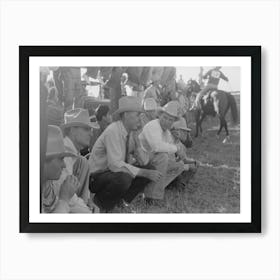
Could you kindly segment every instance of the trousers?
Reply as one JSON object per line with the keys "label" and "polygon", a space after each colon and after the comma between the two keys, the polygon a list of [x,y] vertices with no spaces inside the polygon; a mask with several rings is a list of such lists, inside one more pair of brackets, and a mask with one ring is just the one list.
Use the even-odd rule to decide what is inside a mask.
{"label": "trousers", "polygon": [[183,162],[176,162],[174,156],[174,159],[169,156],[168,153],[157,153],[152,156],[150,163],[156,170],[160,171],[163,175],[161,179],[157,182],[151,182],[146,186],[144,191],[145,197],[154,199],[158,199],[162,200],[164,198],[165,188],[177,177],[182,173],[184,169],[184,165]]}
{"label": "trousers", "polygon": [[98,202],[100,207],[106,210],[112,210],[121,199],[125,199],[125,202],[130,203],[139,193],[143,191],[145,187],[150,181],[149,179],[141,177],[136,177],[134,178],[129,174],[125,172],[113,172],[109,170],[93,175],[92,179],[94,180],[90,183],[90,191],[95,194],[95,198]]}

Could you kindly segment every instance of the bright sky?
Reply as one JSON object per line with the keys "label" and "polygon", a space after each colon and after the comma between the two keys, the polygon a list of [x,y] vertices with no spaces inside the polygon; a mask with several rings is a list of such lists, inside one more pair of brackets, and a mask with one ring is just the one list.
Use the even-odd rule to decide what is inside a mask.
{"label": "bright sky", "polygon": [[[240,67],[230,67],[226,66],[221,68],[221,71],[229,78],[229,82],[227,82],[221,79],[219,83],[218,88],[226,91],[240,91]],[[200,71],[200,67],[176,67],[177,72],[176,70],[177,81],[179,78],[181,74],[182,76],[184,81],[186,82],[191,78],[197,80],[198,80],[198,75]],[[203,67],[203,74],[204,74],[210,69],[215,67],[213,65],[213,67],[205,66],[207,67]],[[82,76],[85,72],[87,68],[81,68],[81,72]],[[97,92],[92,93],[94,96]]]}
{"label": "bright sky", "polygon": [[[228,91],[239,91],[240,89],[240,67],[230,67],[226,66],[228,67],[222,67],[221,70],[228,78],[229,79],[229,83],[221,79],[218,87],[221,89]],[[197,80],[198,80],[198,75],[200,71],[200,67],[176,67],[177,71],[176,70],[177,78],[178,80],[181,74],[182,76],[184,81],[186,82],[191,78]],[[207,66],[208,67],[203,67],[204,71],[203,72],[204,75],[209,69],[214,68],[214,66],[212,67]]]}

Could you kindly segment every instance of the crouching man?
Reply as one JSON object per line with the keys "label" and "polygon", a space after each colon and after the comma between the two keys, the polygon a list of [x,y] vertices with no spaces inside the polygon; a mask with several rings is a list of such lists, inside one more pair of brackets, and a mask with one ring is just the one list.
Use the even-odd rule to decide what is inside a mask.
{"label": "crouching man", "polygon": [[91,173],[90,191],[95,194],[94,201],[103,212],[112,210],[116,205],[120,203],[122,207],[126,207],[127,212],[132,212],[128,205],[136,197],[138,193],[143,192],[145,186],[152,181],[156,183],[163,177],[160,171],[136,167],[129,163],[129,139],[131,132],[137,130],[140,122],[140,114],[142,111],[140,98],[129,96],[124,96],[119,101],[119,108],[115,113],[118,120],[109,125],[94,144],[89,160]]}
{"label": "crouching man", "polygon": [[92,213],[90,208],[94,208],[93,203],[92,205],[90,200],[89,183],[89,165],[87,159],[80,155],[80,150],[88,146],[89,146],[92,134],[92,130],[99,128],[98,124],[90,121],[88,111],[80,108],[78,108],[71,110],[67,111],[64,115],[64,123],[62,127],[64,134],[64,144],[67,150],[72,152],[77,158],[65,157],[66,168],[63,170],[62,175],[57,183],[59,187],[64,179],[69,175],[75,175],[78,179],[79,183],[79,187],[76,192],[73,196],[70,202],[71,213]]}
{"label": "crouching man", "polygon": [[149,154],[149,163],[157,169],[160,173],[164,175],[159,181],[149,183],[145,188],[144,192],[146,201],[151,202],[155,200],[162,200],[164,197],[165,188],[177,177],[184,171],[184,162],[175,160],[175,154],[183,156],[184,151],[181,144],[175,144],[172,136],[170,130],[175,121],[179,120],[179,105],[177,101],[171,101],[164,106],[160,111],[159,119],[152,120],[144,126],[142,133],[140,133],[139,137],[143,150]]}
{"label": "crouching man", "polygon": [[66,166],[64,160],[65,157],[76,157],[74,153],[66,151],[64,146],[62,133],[59,127],[48,125],[48,136],[47,141],[46,156],[44,166],[44,172],[43,176],[44,182],[42,186],[41,201],[42,209],[42,213],[70,213],[70,201],[73,196],[76,192],[79,187],[79,183],[77,178],[73,175],[67,176],[61,185],[60,190],[58,194],[55,193],[55,188],[53,182],[59,179],[61,175],[63,170]]}

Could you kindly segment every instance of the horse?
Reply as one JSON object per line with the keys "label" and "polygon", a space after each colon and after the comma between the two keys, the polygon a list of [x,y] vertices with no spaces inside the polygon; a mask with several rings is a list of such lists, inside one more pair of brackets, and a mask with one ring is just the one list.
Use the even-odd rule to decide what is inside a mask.
{"label": "horse", "polygon": [[[204,119],[208,115],[213,116],[218,116],[220,120],[220,126],[217,132],[217,138],[218,138],[223,128],[225,128],[226,136],[223,143],[229,142],[229,135],[227,123],[225,117],[229,109],[231,109],[231,114],[233,123],[237,123],[238,115],[237,105],[234,96],[229,92],[221,90],[210,90],[207,94],[200,99],[200,106],[194,112],[195,115],[196,129],[195,137],[198,137],[199,129],[202,134],[202,129],[201,125]],[[196,84],[194,86],[193,82],[190,82],[191,89],[195,92],[199,91]]]}

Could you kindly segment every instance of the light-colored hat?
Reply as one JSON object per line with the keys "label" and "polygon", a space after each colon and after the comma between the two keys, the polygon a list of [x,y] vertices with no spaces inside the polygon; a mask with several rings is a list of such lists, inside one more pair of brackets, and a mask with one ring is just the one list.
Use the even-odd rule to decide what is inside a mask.
{"label": "light-colored hat", "polygon": [[86,110],[81,108],[78,108],[70,110],[64,113],[64,123],[61,127],[64,129],[68,127],[78,126],[79,127],[87,127],[91,128],[98,129],[100,128],[97,122],[91,122],[90,119],[89,115],[88,110]]}
{"label": "light-colored hat", "polygon": [[113,114],[119,115],[120,113],[127,112],[143,112],[141,104],[141,99],[137,97],[133,96],[125,96],[119,99],[119,107],[117,111]]}
{"label": "light-colored hat", "polygon": [[178,121],[180,117],[179,110],[180,105],[178,101],[171,101],[167,103],[164,107],[160,108],[159,112],[164,112],[171,116],[176,118]]}
{"label": "light-colored hat", "polygon": [[145,99],[144,99],[143,103],[143,107],[145,111],[157,110],[158,108],[157,104],[154,98],[147,98]]}
{"label": "light-colored hat", "polygon": [[61,129],[58,126],[48,125],[48,133],[46,149],[46,158],[53,157],[61,157],[59,156],[66,157],[75,157],[76,155],[74,153],[67,151],[64,145],[63,137]]}
{"label": "light-colored hat", "polygon": [[188,131],[191,131],[191,129],[187,127],[186,121],[182,116],[178,121],[174,122],[172,128],[175,129],[180,129]]}

